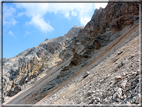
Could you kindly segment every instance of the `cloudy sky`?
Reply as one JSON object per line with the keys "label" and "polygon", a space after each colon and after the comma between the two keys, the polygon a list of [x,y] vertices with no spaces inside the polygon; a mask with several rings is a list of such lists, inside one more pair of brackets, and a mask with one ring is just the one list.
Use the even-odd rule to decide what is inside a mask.
{"label": "cloudy sky", "polygon": [[3,3],[3,58],[6,58],[13,57],[23,51],[29,48],[31,48],[38,45],[42,42],[47,38],[50,39],[55,38],[59,36],[62,36],[67,33],[70,29],[76,25],[79,26],[85,26],[87,23],[91,18],[93,14],[95,9],[98,8],[103,7],[103,8],[108,4],[106,3]]}

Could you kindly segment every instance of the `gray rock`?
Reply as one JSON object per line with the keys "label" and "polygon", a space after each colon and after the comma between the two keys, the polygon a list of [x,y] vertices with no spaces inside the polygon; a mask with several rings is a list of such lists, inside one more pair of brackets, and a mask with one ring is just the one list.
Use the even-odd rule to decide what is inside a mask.
{"label": "gray rock", "polygon": [[92,91],[88,91],[88,96],[90,96],[94,93]]}
{"label": "gray rock", "polygon": [[114,101],[117,97],[117,93],[114,93],[113,95],[113,99]]}
{"label": "gray rock", "polygon": [[93,104],[97,104],[98,102],[99,101],[95,100],[94,99]]}
{"label": "gray rock", "polygon": [[139,68],[137,71],[137,75],[139,75],[141,72]]}
{"label": "gray rock", "polygon": [[84,78],[86,78],[90,73],[87,71],[86,71],[83,77]]}
{"label": "gray rock", "polygon": [[122,76],[115,76],[115,82],[120,81],[118,80],[122,79]]}
{"label": "gray rock", "polygon": [[126,80],[122,81],[122,82],[120,86],[124,89],[125,89],[127,82],[127,80]]}
{"label": "gray rock", "polygon": [[131,105],[131,103],[129,102],[127,102],[127,105]]}
{"label": "gray rock", "polygon": [[117,97],[120,98],[122,97],[122,89],[120,88],[118,88],[116,92],[116,93],[113,94],[113,99],[116,99]]}
{"label": "gray rock", "polygon": [[103,104],[109,104],[109,102],[106,97],[103,101]]}
{"label": "gray rock", "polygon": [[136,102],[134,103],[139,104],[141,100],[141,95],[139,93],[136,98]]}
{"label": "gray rock", "polygon": [[99,102],[101,101],[99,97],[94,98]]}

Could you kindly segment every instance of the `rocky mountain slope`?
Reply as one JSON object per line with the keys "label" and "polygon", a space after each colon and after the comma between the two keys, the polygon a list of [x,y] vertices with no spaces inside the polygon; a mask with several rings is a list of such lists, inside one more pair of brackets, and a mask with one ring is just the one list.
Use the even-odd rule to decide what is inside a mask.
{"label": "rocky mountain slope", "polygon": [[[137,37],[139,33],[139,27],[138,22],[139,16],[139,7],[138,3],[120,3],[109,3],[105,9],[100,8],[99,10],[95,10],[94,14],[91,20],[79,33],[74,46],[74,56],[70,64],[63,69],[58,77],[64,79],[65,82],[57,87],[49,91],[46,97],[42,100],[35,104],[138,104],[140,100],[140,91],[138,87],[140,87],[139,80],[139,71],[140,73],[139,66],[139,38]],[[130,48],[129,54],[127,50],[125,53],[122,49],[118,54],[120,58],[117,58],[117,51],[122,45],[124,49]],[[127,42],[133,40],[133,44],[127,46]],[[126,58],[131,56],[135,58],[133,59]],[[116,77],[120,81],[114,81]],[[126,84],[130,86],[125,89]],[[90,68],[90,62],[93,63]],[[70,79],[69,75],[73,75]],[[122,56],[121,52],[123,52],[123,56]],[[81,72],[80,76],[78,72]],[[134,52],[136,54],[131,54]],[[125,54],[129,56],[125,56],[124,56]],[[135,83],[132,82],[135,81]],[[133,95],[132,93],[133,90]]]}
{"label": "rocky mountain slope", "polygon": [[59,57],[59,55],[68,45],[70,41],[78,35],[78,33],[83,27],[74,26],[68,33],[63,36],[61,36],[57,38],[48,40],[49,39],[47,39],[38,46],[28,49],[22,52],[16,56],[12,58],[4,58],[3,61],[3,93],[6,99],[7,98],[8,98],[15,95],[16,94],[20,91],[24,89],[27,85],[31,85],[36,80],[39,75],[43,75],[44,74],[55,67],[58,63],[60,63],[63,59]]}
{"label": "rocky mountain slope", "polygon": [[[95,104],[129,104],[127,105],[134,104],[139,104],[140,102],[140,72],[139,65],[140,61],[139,54],[140,53],[139,46],[139,37],[137,32],[138,30],[138,25],[133,31],[133,33],[129,36],[133,37],[134,35],[134,39],[133,39],[129,42],[125,40],[129,38],[125,38],[122,45],[120,42],[117,46],[112,49],[113,53],[111,55],[108,51],[107,55],[108,54],[104,61],[100,61],[102,62],[100,64],[97,60],[91,65],[82,68],[83,71],[79,74],[75,76],[66,83],[63,85],[58,89],[53,92],[52,90],[48,93],[46,97],[37,103],[41,105],[44,104]],[[120,48],[118,50],[118,47],[122,47]]]}
{"label": "rocky mountain slope", "polygon": [[[96,9],[91,19],[85,27],[79,27],[75,26],[66,34],[64,36],[49,40],[46,40],[38,46],[24,51],[13,58],[3,59],[3,90],[5,105],[8,99],[13,96],[12,101],[21,104],[77,104],[139,104],[140,98],[140,93],[139,89],[140,85],[139,80],[140,69],[139,64],[139,24],[139,3],[118,2],[112,3],[111,2],[104,8]],[[20,91],[19,96],[22,95],[22,91],[24,94],[24,89],[32,84],[36,81],[39,82],[38,78],[42,78],[43,74],[47,79],[50,78],[47,82],[43,83],[43,82],[33,85],[37,87],[34,92],[26,96],[21,100],[16,99]],[[40,88],[38,87],[41,83],[43,84]],[[32,90],[32,86],[30,89]]]}

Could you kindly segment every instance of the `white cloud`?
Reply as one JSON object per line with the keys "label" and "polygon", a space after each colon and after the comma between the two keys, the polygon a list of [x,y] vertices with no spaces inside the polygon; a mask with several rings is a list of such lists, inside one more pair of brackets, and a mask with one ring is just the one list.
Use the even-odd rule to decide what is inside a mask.
{"label": "white cloud", "polygon": [[19,22],[17,21],[13,18],[8,20],[6,21],[7,20],[3,20],[3,24],[6,25],[7,24],[9,26],[13,25],[13,26],[17,25],[15,24]]}
{"label": "white cloud", "polygon": [[16,38],[16,37],[11,30],[10,32],[9,30],[8,34],[11,35],[11,36]]}
{"label": "white cloud", "polygon": [[19,17],[27,14],[24,12],[20,12],[22,13],[18,13],[17,17]]}
{"label": "white cloud", "polygon": [[45,22],[43,18],[41,16],[37,15],[37,16],[32,17],[31,21],[26,23],[33,25],[41,30],[41,31],[46,32],[50,32],[54,30],[49,24]]}
{"label": "white cloud", "polygon": [[[91,18],[91,16],[89,16],[89,12],[93,9],[94,11],[95,4],[93,3],[15,3],[17,8],[25,8],[26,10],[27,11],[18,14],[18,16],[26,15],[32,18],[30,22],[33,22],[34,17],[37,18],[37,15],[40,16],[40,20],[43,20],[41,21],[47,24],[45,25],[50,25],[45,21],[44,20],[44,15],[48,12],[58,14],[56,13],[60,13],[63,14],[65,18],[71,19],[71,17],[77,17],[80,21],[81,24],[84,25],[87,23],[88,19],[90,20]],[[32,24],[39,27],[40,25],[40,30],[45,31],[42,28],[40,23],[35,23],[35,22]],[[51,28],[51,25],[50,26]]]}
{"label": "white cloud", "polygon": [[43,18],[46,13],[47,13],[48,9],[48,4],[46,3],[16,3],[16,7],[19,8],[25,8],[26,10],[27,11],[18,14],[18,16],[27,15],[29,17],[31,17],[31,21],[30,22],[26,22],[26,25],[32,25],[36,27],[41,30],[41,31],[46,33],[49,32],[53,31],[54,30],[51,25],[44,20],[44,18]]}
{"label": "white cloud", "polygon": [[[89,12],[93,11],[91,10],[95,11],[95,8],[103,7],[103,8],[108,4],[106,3],[50,3],[48,6],[48,12],[54,12],[55,14],[60,12],[60,13],[64,14],[65,17],[69,19],[71,18],[69,17],[77,17],[80,21],[81,25],[86,25],[89,20],[90,22],[90,20],[92,16],[89,15]],[[105,0],[107,1],[109,0]],[[93,13],[92,14],[93,16]]]}
{"label": "white cloud", "polygon": [[12,7],[7,7],[9,6],[5,5],[3,7],[3,13],[4,11],[3,17],[5,18],[9,18],[7,17],[13,16],[14,13],[15,15],[16,9]]}
{"label": "white cloud", "polygon": [[[105,7],[107,3],[15,3],[17,8],[25,8],[26,10],[27,11],[18,14],[18,16],[27,15],[29,17],[31,17],[31,21],[30,22],[26,22],[26,24],[30,24],[35,26],[40,29],[40,30],[44,32],[51,31],[53,30],[52,26],[44,20],[44,18],[45,14],[49,12],[50,13],[56,13],[54,14],[60,13],[64,15],[64,17],[69,19],[69,20],[73,17],[74,17],[78,18],[81,24],[82,25],[86,25],[89,20],[90,20],[92,16],[91,17],[89,13],[93,10],[94,12],[95,8],[103,7],[103,8]],[[93,13],[92,14],[93,16]]]}
{"label": "white cloud", "polygon": [[69,14],[69,13],[68,11],[65,15],[66,18],[70,19]]}
{"label": "white cloud", "polygon": [[71,15],[75,17],[76,15],[77,17],[77,13],[74,11],[72,11]]}
{"label": "white cloud", "polygon": [[93,16],[89,16],[89,12],[93,10],[95,10],[95,3],[52,3],[48,5],[49,9],[48,7],[48,12],[54,12],[55,14],[58,13],[62,13],[66,18],[70,19],[72,17],[77,17],[80,21],[81,25],[85,25],[91,18]]}
{"label": "white cloud", "polygon": [[26,31],[24,36],[22,37],[24,38],[31,33],[27,31]]}
{"label": "white cloud", "polygon": [[3,5],[3,24],[6,25],[11,26],[12,25],[14,26],[19,22],[15,20],[15,17],[16,9],[12,7],[8,7],[7,5]]}
{"label": "white cloud", "polygon": [[90,21],[90,17],[86,16],[82,17],[81,16],[80,21],[82,25],[88,24],[86,23]]}
{"label": "white cloud", "polygon": [[100,7],[105,8],[108,3],[95,3],[95,8],[99,9]]}
{"label": "white cloud", "polygon": [[48,3],[15,3],[17,8],[25,8],[26,9],[25,13],[23,12],[22,11],[21,15],[24,14],[25,14],[30,17],[33,17],[37,15],[43,16],[47,13],[48,9]]}

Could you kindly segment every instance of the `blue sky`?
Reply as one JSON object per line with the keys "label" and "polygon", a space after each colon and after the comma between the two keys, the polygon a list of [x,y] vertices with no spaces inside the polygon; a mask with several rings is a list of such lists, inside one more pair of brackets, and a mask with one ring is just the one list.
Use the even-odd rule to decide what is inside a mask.
{"label": "blue sky", "polygon": [[31,48],[38,45],[42,42],[47,38],[50,39],[55,38],[59,36],[62,36],[67,33],[70,29],[76,25],[79,26],[85,26],[87,23],[91,18],[93,14],[95,9],[100,7],[104,7],[107,5],[104,3],[3,3],[3,58],[7,58],[16,56],[16,55],[25,50],[29,48]]}

